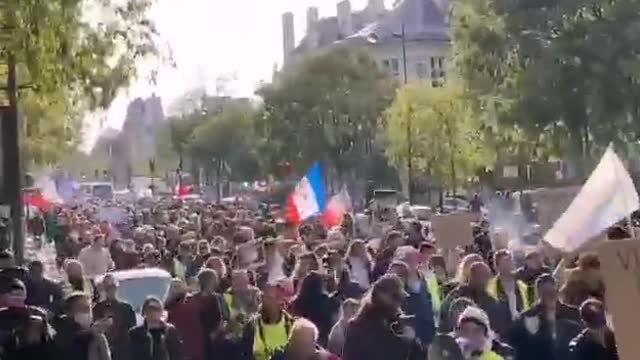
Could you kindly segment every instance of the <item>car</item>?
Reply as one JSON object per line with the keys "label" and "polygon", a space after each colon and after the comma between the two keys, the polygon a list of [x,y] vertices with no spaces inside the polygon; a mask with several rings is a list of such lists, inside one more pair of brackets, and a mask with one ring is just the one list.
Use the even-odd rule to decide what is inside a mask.
{"label": "car", "polygon": [[[110,272],[119,283],[117,294],[119,299],[128,303],[132,306],[136,314],[137,323],[142,325],[142,306],[146,298],[150,296],[156,297],[164,302],[167,296],[169,287],[172,279],[171,274],[165,270],[158,268],[144,268],[140,269],[134,269]],[[99,289],[104,276],[96,279],[96,283]]]}

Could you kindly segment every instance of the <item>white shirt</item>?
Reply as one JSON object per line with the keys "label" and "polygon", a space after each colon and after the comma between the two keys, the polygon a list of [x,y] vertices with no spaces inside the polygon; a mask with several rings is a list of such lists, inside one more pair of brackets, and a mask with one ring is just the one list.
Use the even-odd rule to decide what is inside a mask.
{"label": "white shirt", "polygon": [[78,260],[83,264],[84,275],[90,278],[94,278],[106,274],[113,266],[113,262],[109,252],[106,248],[99,248],[97,249],[91,246],[87,246],[81,250],[78,256]]}
{"label": "white shirt", "polygon": [[517,285],[514,281],[509,284],[507,282],[503,282],[505,292],[507,296],[508,304],[512,319],[512,320],[516,320],[519,314],[517,307],[517,294],[516,296],[517,289]]}
{"label": "white shirt", "polygon": [[349,260],[351,267],[351,272],[352,278],[355,282],[359,284],[362,289],[368,289],[370,286],[370,278],[369,280],[370,273],[370,269],[368,269],[368,265],[365,261],[360,258],[356,257],[350,257]]}

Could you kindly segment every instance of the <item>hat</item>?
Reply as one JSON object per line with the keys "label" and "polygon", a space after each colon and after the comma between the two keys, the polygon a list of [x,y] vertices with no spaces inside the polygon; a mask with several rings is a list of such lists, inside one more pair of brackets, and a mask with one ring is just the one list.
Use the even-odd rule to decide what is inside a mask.
{"label": "hat", "polygon": [[393,274],[385,274],[377,280],[374,284],[372,288],[372,296],[375,297],[380,294],[386,294],[390,295],[395,296],[395,295],[405,297],[405,298],[410,295],[405,291],[403,282],[397,275]]}
{"label": "hat", "polygon": [[468,306],[460,315],[458,319],[458,326],[465,322],[473,322],[486,328],[487,332],[491,330],[489,317],[485,311],[475,306]]}

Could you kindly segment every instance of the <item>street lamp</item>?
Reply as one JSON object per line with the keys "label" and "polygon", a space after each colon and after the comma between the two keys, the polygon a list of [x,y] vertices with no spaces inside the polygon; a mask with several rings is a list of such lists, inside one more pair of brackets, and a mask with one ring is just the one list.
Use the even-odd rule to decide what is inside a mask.
{"label": "street lamp", "polygon": [[[407,151],[407,162],[408,188],[409,203],[413,204],[413,175],[412,152],[412,127],[410,115],[407,119],[406,131]],[[393,37],[401,39],[402,49],[403,80],[403,84],[407,86],[408,80],[406,44],[406,36],[405,25],[404,22],[401,26],[401,33],[392,33]],[[367,38],[368,42],[375,44],[379,42],[379,38],[375,33],[371,33]]]}

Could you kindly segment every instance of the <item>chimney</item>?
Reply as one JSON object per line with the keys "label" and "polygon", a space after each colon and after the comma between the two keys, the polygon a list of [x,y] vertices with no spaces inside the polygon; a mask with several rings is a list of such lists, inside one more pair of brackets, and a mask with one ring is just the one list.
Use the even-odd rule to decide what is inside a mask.
{"label": "chimney", "polygon": [[370,12],[372,14],[377,17],[384,13],[386,10],[385,4],[385,0],[368,0],[368,3],[367,8]]}
{"label": "chimney", "polygon": [[294,18],[293,12],[287,12],[282,15],[283,44],[283,54],[284,64],[288,63],[295,46]]}
{"label": "chimney", "polygon": [[349,0],[345,0],[337,3],[337,16],[339,33],[343,39],[344,38],[352,35],[353,31],[352,11],[350,2]]}
{"label": "chimney", "polygon": [[317,7],[309,7],[307,10],[307,38],[309,50],[315,48],[318,46],[319,36],[317,26],[319,19],[319,11]]}

